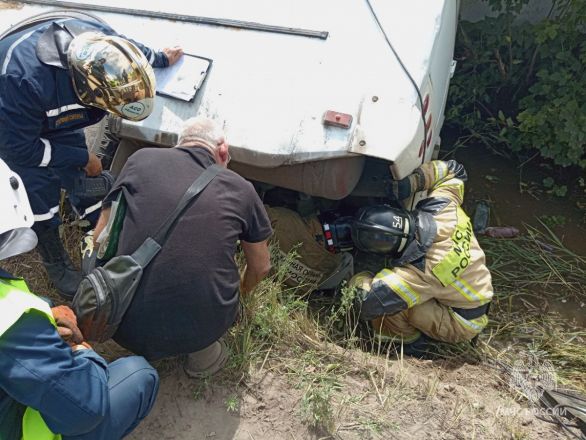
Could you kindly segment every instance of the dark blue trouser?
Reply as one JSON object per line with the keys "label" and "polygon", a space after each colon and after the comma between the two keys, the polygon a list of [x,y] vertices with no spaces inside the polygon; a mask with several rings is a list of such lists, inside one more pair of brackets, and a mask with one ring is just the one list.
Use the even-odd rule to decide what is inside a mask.
{"label": "dark blue trouser", "polygon": [[63,435],[63,440],[117,440],[129,434],[151,411],[157,395],[159,384],[158,372],[142,357],[136,355],[119,359],[109,364],[108,369],[109,378],[108,383],[110,395],[110,406],[109,413],[100,424],[91,432],[83,435],[68,437]]}
{"label": "dark blue trouser", "polygon": [[[85,175],[84,171],[80,168],[71,167],[65,168],[41,167],[25,167],[7,161],[10,168],[20,176],[24,183],[34,216],[38,227],[58,227],[60,220],[58,213],[61,192],[62,188],[68,191],[71,204],[80,214],[84,214],[93,215],[88,219],[92,223],[96,221],[100,210],[95,201],[85,201],[71,195],[73,191],[75,179]],[[85,149],[85,138],[82,129],[69,132],[61,133],[58,138],[60,143]]]}

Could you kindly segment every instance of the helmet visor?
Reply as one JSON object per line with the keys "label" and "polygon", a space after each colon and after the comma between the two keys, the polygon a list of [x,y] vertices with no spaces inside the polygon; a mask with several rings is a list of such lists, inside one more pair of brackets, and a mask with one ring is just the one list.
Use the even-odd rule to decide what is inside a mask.
{"label": "helmet visor", "polygon": [[404,250],[409,240],[413,233],[409,216],[406,212],[386,206],[374,206],[361,209],[355,221],[352,226],[352,237],[357,247],[366,252],[392,256],[396,256]]}

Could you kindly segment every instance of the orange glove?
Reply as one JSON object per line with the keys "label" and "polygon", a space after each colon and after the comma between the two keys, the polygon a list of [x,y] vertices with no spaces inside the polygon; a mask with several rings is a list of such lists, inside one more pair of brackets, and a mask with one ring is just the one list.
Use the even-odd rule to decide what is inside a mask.
{"label": "orange glove", "polygon": [[77,320],[75,315],[71,309],[67,306],[62,305],[62,306],[53,307],[51,310],[56,323],[58,333],[64,341],[73,346],[82,343],[84,339],[82,334],[77,325]]}

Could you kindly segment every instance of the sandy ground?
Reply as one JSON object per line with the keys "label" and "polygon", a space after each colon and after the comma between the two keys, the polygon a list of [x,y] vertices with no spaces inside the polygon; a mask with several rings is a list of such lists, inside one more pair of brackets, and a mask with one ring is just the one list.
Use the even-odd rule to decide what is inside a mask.
{"label": "sandy ground", "polygon": [[[301,422],[299,405],[303,391],[277,373],[268,371],[262,374],[254,374],[238,387],[222,383],[207,385],[187,378],[179,368],[170,371],[163,375],[159,397],[152,413],[129,438],[138,440],[173,439],[235,439],[239,440],[314,439],[474,439],[519,439],[523,438],[557,439],[564,436],[558,429],[531,416],[529,412],[511,399],[510,391],[500,381],[497,374],[486,366],[462,365],[444,365],[434,362],[406,361],[401,369],[398,361],[389,361],[388,377],[384,380],[379,377],[368,379],[357,372],[342,379],[342,387],[333,400],[335,427],[331,434],[312,429]],[[231,399],[238,402],[235,411],[227,408]]]}
{"label": "sandy ground", "polygon": [[[502,372],[488,365],[446,360],[426,361],[407,359],[400,361],[357,351],[344,351],[333,345],[323,349],[339,353],[336,362],[344,364],[345,370],[337,379],[337,388],[330,402],[334,425],[329,433],[309,427],[302,416],[303,376],[317,373],[313,367],[292,375],[277,357],[261,365],[252,365],[247,373],[237,377],[232,373],[223,373],[206,381],[191,379],[184,374],[178,360],[165,361],[156,365],[161,377],[160,391],[152,412],[128,438],[135,440],[196,440],[203,439],[224,440],[337,439],[342,440],[381,439],[564,439],[563,432],[555,426],[535,418],[526,403],[513,401],[514,394]],[[8,260],[2,267],[13,273],[26,278],[32,291],[57,298],[45,275],[38,254],[32,253]],[[129,354],[112,342],[95,347],[110,359]]]}

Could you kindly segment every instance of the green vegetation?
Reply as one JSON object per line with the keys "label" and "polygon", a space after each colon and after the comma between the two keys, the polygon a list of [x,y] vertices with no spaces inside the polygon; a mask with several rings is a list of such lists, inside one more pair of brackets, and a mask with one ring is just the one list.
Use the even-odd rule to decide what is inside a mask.
{"label": "green vegetation", "polygon": [[[251,371],[276,370],[302,393],[298,406],[298,414],[305,423],[322,433],[332,433],[341,428],[339,411],[345,406],[360,407],[366,395],[373,393],[382,414],[401,403],[426,401],[433,402],[442,387],[438,374],[418,380],[415,387],[409,382],[402,355],[375,344],[370,346],[363,340],[353,313],[354,290],[344,285],[335,297],[314,296],[309,293],[311,286],[295,290],[282,287],[286,269],[294,254],[279,259],[274,251],[276,270],[272,277],[263,281],[254,294],[246,300],[244,318],[232,329],[230,341],[236,355],[231,366],[235,377],[241,378]],[[449,362],[477,363],[495,367],[506,384],[511,365],[522,355],[532,356],[555,367],[558,384],[586,391],[586,329],[550,309],[550,304],[568,301],[578,305],[586,302],[586,259],[569,251],[544,223],[542,231],[528,227],[524,236],[509,240],[482,239],[492,273],[495,293],[489,328],[481,335],[477,345],[440,346],[440,357]],[[376,413],[359,415],[352,426],[370,435],[396,430],[397,426]],[[355,394],[344,387],[351,374],[363,376],[372,385],[369,394]],[[457,425],[464,411],[476,410],[461,406],[453,409],[448,426]],[[396,359],[399,368],[391,373],[385,360]],[[374,365],[365,360],[370,354],[384,362]],[[357,349],[367,357],[356,358]],[[513,423],[510,430],[519,429]]]}
{"label": "green vegetation", "polygon": [[341,372],[338,364],[330,358],[328,351],[322,347],[324,332],[310,315],[308,302],[302,290],[308,291],[310,286],[305,289],[291,289],[284,286],[288,266],[296,256],[294,251],[285,257],[281,256],[276,247],[271,247],[272,262],[276,269],[272,276],[262,281],[253,295],[245,299],[242,316],[237,325],[233,327],[229,341],[234,354],[229,368],[236,376],[247,373],[251,365],[260,365],[260,370],[264,369],[267,363],[278,359],[277,369],[285,375],[295,387],[303,391],[300,406],[300,416],[310,427],[330,433],[335,427],[332,400],[334,393],[340,389],[337,377]]}
{"label": "green vegetation", "polygon": [[[517,16],[523,6],[532,7],[533,0],[485,0],[498,15],[475,23],[460,22],[455,55],[459,65],[451,84],[446,113],[446,125],[464,134],[459,142],[479,141],[496,151],[508,150],[531,158],[537,154],[562,167],[573,165],[586,169],[586,76],[583,69],[586,64],[586,0],[553,0],[551,9],[546,17],[534,23],[520,20]],[[565,195],[565,189],[553,188],[553,181],[550,187],[557,196]]]}
{"label": "green vegetation", "polygon": [[237,395],[231,395],[226,399],[225,403],[227,412],[237,412],[239,408],[240,404],[239,399]]}
{"label": "green vegetation", "polygon": [[[511,399],[518,397],[508,384],[511,367],[522,354],[553,364],[559,385],[586,391],[586,330],[567,317],[567,311],[578,310],[577,319],[586,302],[586,258],[569,251],[544,223],[540,230],[528,228],[522,236],[511,240],[481,239],[493,277],[495,296],[490,314],[491,322],[476,345],[443,346],[438,361],[424,362],[409,359],[382,346],[365,344],[353,313],[354,290],[343,286],[335,297],[310,294],[311,286],[296,290],[284,287],[286,269],[295,253],[281,258],[273,248],[275,270],[272,276],[262,281],[254,293],[245,299],[241,317],[227,338],[232,354],[226,370],[219,376],[188,382],[189,397],[195,401],[210,398],[219,385],[228,390],[221,401],[227,413],[240,413],[246,406],[244,395],[261,396],[262,378],[268,373],[288,383],[286,393],[297,393],[292,400],[297,416],[321,438],[338,438],[339,433],[352,432],[362,438],[382,438],[413,424],[412,411],[423,420],[431,419],[437,424],[428,428],[445,434],[459,432],[473,424],[478,435],[497,428],[515,438],[528,438],[527,429],[515,415],[495,416],[484,408],[485,402],[474,400],[474,385],[479,379],[489,383],[499,377]],[[38,257],[32,253],[9,261],[7,267],[11,272],[24,275],[37,292],[50,292]],[[168,359],[155,364],[161,377],[180,374],[180,359]],[[110,361],[128,353],[120,347],[109,342],[94,347]],[[72,255],[77,255],[74,248],[81,235],[77,227],[65,225],[64,234]],[[572,305],[561,314],[556,312],[554,305]],[[496,391],[489,385],[482,385],[487,393]],[[512,405],[503,399],[501,405]]]}
{"label": "green vegetation", "polygon": [[586,392],[586,330],[583,323],[574,322],[554,311],[586,310],[586,259],[567,249],[544,223],[542,232],[528,226],[526,235],[510,240],[482,240],[481,244],[486,253],[493,278],[495,297],[491,312],[491,324],[481,339],[480,347],[489,359],[506,362],[524,352],[552,363],[562,384],[572,386]]}

